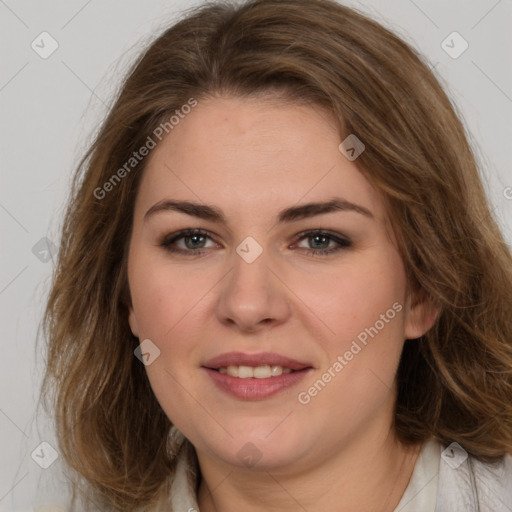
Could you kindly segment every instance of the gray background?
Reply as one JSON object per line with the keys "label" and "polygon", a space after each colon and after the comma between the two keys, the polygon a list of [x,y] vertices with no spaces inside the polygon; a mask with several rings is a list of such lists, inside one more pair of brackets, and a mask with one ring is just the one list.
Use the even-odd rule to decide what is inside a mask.
{"label": "gray background", "polygon": [[[31,510],[36,501],[56,501],[62,492],[59,474],[59,461],[43,470],[30,456],[43,440],[54,445],[47,420],[36,412],[39,382],[42,374],[41,355],[36,343],[40,319],[52,269],[52,250],[59,240],[59,229],[71,174],[89,142],[128,66],[139,52],[142,44],[153,38],[176,17],[177,13],[199,2],[148,0],[141,2],[114,0],[74,0],[70,1],[0,0],[1,71],[0,75],[1,145],[0,223],[2,236],[0,278],[0,302],[3,356],[0,361],[0,511]],[[496,216],[510,244],[512,238],[512,172],[511,168],[512,72],[510,56],[512,47],[512,0],[447,1],[405,0],[367,0],[342,2],[363,10],[399,34],[426,56],[462,114],[481,163],[483,178]],[[455,60],[440,45],[454,31],[458,31],[470,46]],[[46,30],[58,43],[58,49],[45,60],[30,46],[34,40],[40,51],[51,49],[49,40],[37,36]],[[454,52],[460,48],[460,41],[447,39]],[[36,499],[36,486],[41,479],[40,489]]]}

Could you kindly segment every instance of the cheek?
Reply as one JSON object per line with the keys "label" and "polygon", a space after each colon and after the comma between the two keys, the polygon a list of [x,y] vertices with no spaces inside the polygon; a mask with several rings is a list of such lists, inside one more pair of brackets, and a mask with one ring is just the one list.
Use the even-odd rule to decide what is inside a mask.
{"label": "cheek", "polygon": [[[206,302],[200,300],[211,287],[204,278],[168,265],[162,258],[144,254],[142,250],[138,255],[135,251],[131,256],[128,272],[132,302],[139,329],[139,340],[150,339],[159,348],[159,354],[152,364],[145,367],[153,392],[169,418],[174,421],[177,409],[193,410],[194,405],[193,401],[188,402],[191,396],[201,395],[190,384],[191,379],[189,375],[193,370],[195,338],[200,339],[195,327],[201,325],[200,320]],[[183,361],[190,361],[192,365],[184,365]],[[187,391],[182,387],[185,382],[189,383],[186,387]]]}
{"label": "cheek", "polygon": [[[356,422],[375,413],[389,398],[404,341],[405,272],[398,253],[391,251],[383,257],[382,253],[359,260],[353,260],[335,275],[315,276],[313,292],[304,301],[315,301],[315,310],[329,329],[326,335],[316,340],[322,346],[327,356],[319,380],[305,384],[304,392],[311,398],[311,406],[319,411],[334,403],[339,405],[334,413],[336,425],[350,414]],[[319,293],[320,287],[325,293]]]}
{"label": "cheek", "polygon": [[386,323],[385,331],[392,331],[395,338],[400,342],[403,328],[402,315],[396,309],[403,309],[405,298],[405,275],[403,265],[398,253],[390,250],[384,257],[381,251],[364,255],[359,258],[355,256],[348,259],[346,264],[340,264],[339,269],[331,269],[327,272],[318,272],[301,275],[295,286],[297,294],[310,309],[312,315],[320,319],[325,327],[325,343],[331,346],[329,352],[333,349],[341,350],[367,328],[371,327],[388,311],[386,318],[392,317],[392,321]]}
{"label": "cheek", "polygon": [[[155,395],[170,418],[174,418],[176,408],[186,404],[193,409],[194,402],[187,403],[191,396],[201,396],[201,389],[196,389],[197,369],[200,365],[202,353],[201,348],[207,335],[212,335],[209,323],[212,319],[212,294],[219,279],[215,272],[191,271],[190,265],[170,265],[164,256],[151,255],[142,251],[140,255],[134,254],[129,271],[130,287],[132,294],[132,301],[139,329],[139,340],[149,339],[159,348],[159,356],[153,363],[145,368]],[[186,391],[182,386],[186,383]]]}
{"label": "cheek", "polygon": [[142,336],[164,342],[179,324],[183,322],[189,311],[195,308],[209,288],[208,283],[203,276],[196,276],[185,268],[173,267],[165,262],[165,257],[144,255],[139,255],[135,253],[130,261],[129,270],[129,279],[133,305],[139,328]]}

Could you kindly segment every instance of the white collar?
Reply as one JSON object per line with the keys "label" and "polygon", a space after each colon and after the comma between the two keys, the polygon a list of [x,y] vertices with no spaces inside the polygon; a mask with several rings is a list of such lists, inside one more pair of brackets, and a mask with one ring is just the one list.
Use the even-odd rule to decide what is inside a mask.
{"label": "white collar", "polygon": [[401,499],[394,512],[434,512],[436,506],[438,485],[439,467],[441,455],[441,446],[438,441],[431,439],[424,444],[416,463],[408,485]]}

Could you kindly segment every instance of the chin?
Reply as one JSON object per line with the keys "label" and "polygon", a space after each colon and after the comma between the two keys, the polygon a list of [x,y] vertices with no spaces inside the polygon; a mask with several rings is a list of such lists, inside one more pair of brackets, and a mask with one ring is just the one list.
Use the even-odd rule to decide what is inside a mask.
{"label": "chin", "polygon": [[303,450],[306,445],[303,440],[289,434],[286,429],[279,431],[278,422],[272,422],[272,428],[266,428],[270,423],[265,422],[265,427],[253,428],[252,431],[240,432],[231,439],[228,445],[222,446],[222,456],[228,463],[236,466],[269,471],[288,466],[304,456]]}

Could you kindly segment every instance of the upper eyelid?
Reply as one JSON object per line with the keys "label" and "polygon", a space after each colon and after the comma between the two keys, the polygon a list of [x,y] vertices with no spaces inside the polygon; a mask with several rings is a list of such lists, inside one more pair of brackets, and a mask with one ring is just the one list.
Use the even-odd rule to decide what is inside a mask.
{"label": "upper eyelid", "polygon": [[306,230],[296,234],[294,238],[303,238],[307,236],[318,235],[324,235],[329,236],[333,238],[341,238],[349,240],[348,236],[341,233],[333,232],[329,229],[317,228]]}

